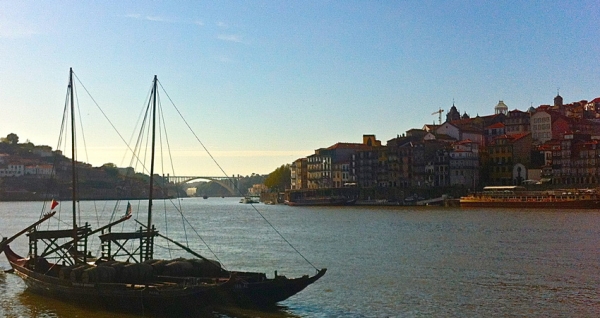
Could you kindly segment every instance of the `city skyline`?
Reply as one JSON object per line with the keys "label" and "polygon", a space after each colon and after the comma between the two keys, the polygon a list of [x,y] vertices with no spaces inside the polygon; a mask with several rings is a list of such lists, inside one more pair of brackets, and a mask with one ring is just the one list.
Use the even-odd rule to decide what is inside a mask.
{"label": "city skyline", "polygon": [[[488,3],[453,1],[441,3],[347,2],[262,2],[244,3],[226,1],[215,3],[182,2],[175,4],[155,2],[50,3],[29,1],[0,3],[0,57],[5,62],[0,70],[0,106],[4,115],[0,117],[0,137],[15,132],[21,140],[56,148],[69,66],[121,133],[128,138],[145,102],[153,75],[158,75],[159,81],[226,174],[266,174],[285,164],[339,142],[359,142],[362,134],[374,134],[384,142],[410,129],[437,122],[438,116],[431,114],[441,108],[447,112],[452,105],[472,116],[491,114],[500,99],[512,110],[551,103],[558,90],[566,103],[598,97],[600,32],[595,25],[600,9],[594,1],[527,3]],[[123,167],[129,164],[122,159],[126,150],[121,139],[96,120],[102,116],[93,105],[84,111],[82,101],[82,119],[86,125],[87,157],[77,158],[97,166],[111,162]],[[178,125],[170,136],[178,175],[222,175],[193,136],[183,137],[183,129]],[[79,97],[84,97],[84,87],[78,86]],[[165,109],[169,100],[162,96]]]}

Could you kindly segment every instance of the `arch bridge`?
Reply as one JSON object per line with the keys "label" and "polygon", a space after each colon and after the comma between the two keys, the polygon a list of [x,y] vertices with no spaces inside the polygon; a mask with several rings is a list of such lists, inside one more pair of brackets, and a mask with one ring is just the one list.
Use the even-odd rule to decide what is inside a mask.
{"label": "arch bridge", "polygon": [[237,190],[238,182],[238,178],[234,177],[226,177],[204,176],[172,176],[168,175],[164,177],[169,183],[173,183],[177,185],[193,181],[202,179],[206,180],[213,181],[220,185],[229,191],[233,195],[239,194]]}

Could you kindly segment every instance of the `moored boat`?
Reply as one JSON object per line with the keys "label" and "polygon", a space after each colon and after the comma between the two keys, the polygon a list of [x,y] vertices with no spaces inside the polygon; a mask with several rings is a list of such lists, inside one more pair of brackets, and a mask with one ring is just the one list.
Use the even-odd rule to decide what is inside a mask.
{"label": "moored boat", "polygon": [[[265,273],[226,270],[219,262],[206,258],[180,243],[158,232],[152,221],[153,198],[156,186],[154,169],[155,137],[157,110],[157,78],[155,75],[150,100],[147,104],[152,137],[149,170],[149,178],[147,224],[136,221],[140,228],[133,232],[112,232],[111,228],[130,219],[132,214],[129,203],[124,216],[94,230],[87,224],[79,225],[77,184],[78,184],[75,148],[73,144],[71,157],[72,191],[72,222],[67,229],[51,230],[39,230],[38,225],[51,219],[57,203],[51,204],[49,213],[44,214],[41,219],[10,238],[1,240],[0,246],[16,275],[22,278],[30,291],[46,296],[65,300],[86,306],[101,307],[111,310],[121,310],[139,313],[181,313],[189,314],[207,307],[227,305],[271,306],[296,294],[325,274],[326,269],[317,270],[314,276],[305,275],[297,278],[289,278],[278,275],[268,279]],[[155,239],[163,239],[196,258],[154,259]],[[25,257],[14,252],[9,245],[15,239],[26,232],[29,238],[29,250]],[[73,73],[71,69],[69,79],[67,99],[71,107],[71,129],[74,144],[75,137],[73,82]],[[101,256],[93,259],[88,246],[88,238],[100,232]],[[63,124],[69,120],[66,111]]]}
{"label": "moored boat", "polygon": [[538,191],[530,191],[521,186],[489,186],[484,188],[482,192],[476,192],[460,198],[460,207],[467,207],[531,208],[575,209],[593,209],[600,208],[600,192],[596,189],[561,189]]}
{"label": "moored boat", "polygon": [[260,201],[259,197],[253,196],[246,196],[241,199],[240,199],[239,203],[248,204],[260,203]]}

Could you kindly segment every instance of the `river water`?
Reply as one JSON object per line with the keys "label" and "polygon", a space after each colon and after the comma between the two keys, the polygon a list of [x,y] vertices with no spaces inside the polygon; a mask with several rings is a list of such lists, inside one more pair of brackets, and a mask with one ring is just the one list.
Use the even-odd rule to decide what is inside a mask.
{"label": "river water", "polygon": [[[207,313],[205,317],[477,317],[506,316],[549,317],[600,317],[600,212],[595,210],[575,211],[541,210],[473,209],[418,207],[291,207],[280,205],[255,205],[264,218],[249,205],[239,204],[236,198],[210,198],[206,200],[193,198],[180,201],[188,223],[183,231],[175,226],[185,222],[179,217],[156,212],[153,219],[162,233],[183,241],[187,232],[190,246],[209,257],[217,257],[229,270],[261,270],[272,276],[274,271],[287,276],[314,274],[315,269],[293,250],[264,220],[268,220],[298,251],[316,267],[325,267],[329,270],[324,277],[294,297],[281,303],[279,309],[268,312],[227,308]],[[134,317],[124,314],[81,308],[76,305],[49,300],[27,292],[21,279],[12,274],[0,274],[0,317]],[[10,236],[38,218],[41,208],[40,202],[2,202],[0,206],[0,235]],[[84,216],[94,224],[105,221],[112,211],[115,201],[97,202],[83,202]],[[178,257],[174,248],[165,244],[157,247],[157,257]],[[22,237],[11,244],[14,250],[26,254],[27,238]],[[135,217],[144,223],[143,206],[138,209],[133,201]],[[60,223],[72,222],[64,204]],[[155,210],[164,205],[173,210],[171,203],[156,201]],[[0,254],[0,267],[5,269],[9,266],[4,256]],[[121,202],[117,214],[123,214],[125,202]],[[128,226],[136,223],[130,220]]]}

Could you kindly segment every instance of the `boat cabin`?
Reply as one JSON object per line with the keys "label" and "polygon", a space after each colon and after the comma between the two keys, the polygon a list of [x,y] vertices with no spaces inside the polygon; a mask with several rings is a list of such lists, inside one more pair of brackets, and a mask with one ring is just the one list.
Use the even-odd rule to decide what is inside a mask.
{"label": "boat cabin", "polygon": [[487,186],[483,188],[483,192],[486,193],[492,193],[505,192],[503,193],[511,192],[522,191],[526,191],[526,188],[522,186]]}

